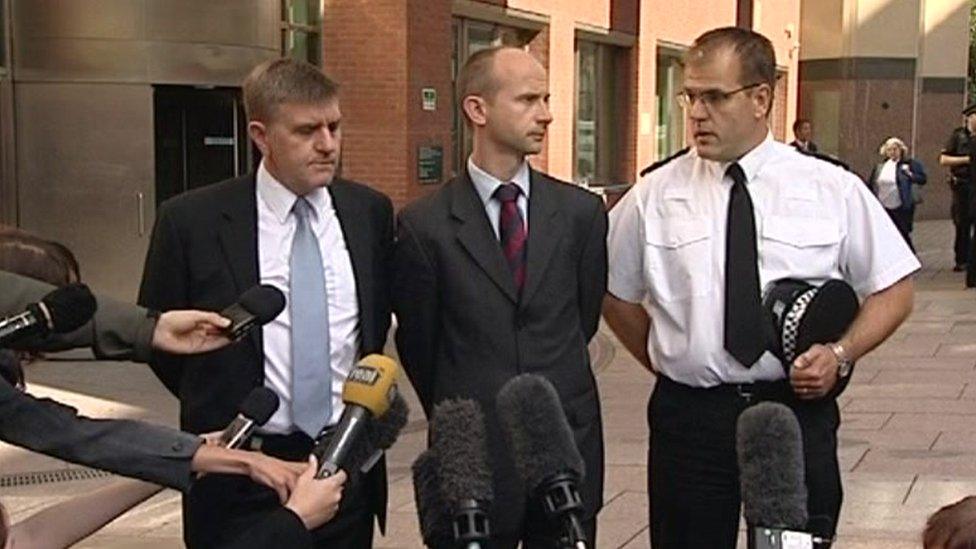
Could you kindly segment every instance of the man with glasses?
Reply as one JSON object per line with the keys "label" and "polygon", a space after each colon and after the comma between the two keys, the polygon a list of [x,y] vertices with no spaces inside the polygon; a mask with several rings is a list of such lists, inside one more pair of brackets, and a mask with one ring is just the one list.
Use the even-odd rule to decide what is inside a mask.
{"label": "man with glasses", "polygon": [[[842,494],[836,447],[839,413],[832,389],[850,370],[850,364],[886,339],[910,312],[913,300],[912,274],[920,265],[875,199],[856,175],[773,140],[768,124],[775,84],[775,54],[769,39],[749,30],[725,27],[701,35],[686,54],[682,98],[693,135],[692,148],[647,172],[611,212],[608,242],[609,280],[603,315],[622,343],[657,379],[647,412],[651,431],[649,488],[652,547],[659,548],[735,548],[738,528],[740,501],[735,434],[737,416],[749,406],[763,400],[784,403],[796,413],[802,431],[811,529],[828,538],[835,532]],[[765,348],[761,287],[787,277],[817,285],[832,277],[847,280],[865,301],[848,332],[830,345],[815,345],[786,367]]]}

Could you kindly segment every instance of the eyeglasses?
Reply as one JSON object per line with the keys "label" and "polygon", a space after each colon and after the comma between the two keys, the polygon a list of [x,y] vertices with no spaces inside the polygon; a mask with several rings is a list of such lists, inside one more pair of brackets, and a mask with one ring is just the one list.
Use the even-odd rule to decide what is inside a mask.
{"label": "eyeglasses", "polygon": [[682,107],[691,108],[696,101],[700,100],[706,108],[713,108],[719,106],[729,100],[733,95],[762,85],[765,82],[757,82],[727,92],[719,89],[709,89],[699,92],[692,92],[684,90],[676,94],[677,100]]}

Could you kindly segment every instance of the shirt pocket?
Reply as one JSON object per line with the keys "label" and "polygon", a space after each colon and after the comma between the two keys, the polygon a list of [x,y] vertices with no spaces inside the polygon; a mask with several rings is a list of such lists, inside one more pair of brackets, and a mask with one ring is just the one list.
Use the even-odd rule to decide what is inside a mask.
{"label": "shirt pocket", "polygon": [[763,268],[769,272],[773,279],[786,277],[815,278],[826,278],[835,276],[837,272],[841,234],[838,222],[832,219],[810,218],[779,216],[766,216],[763,221],[760,256]]}
{"label": "shirt pocket", "polygon": [[686,300],[692,297],[708,294],[712,289],[711,271],[713,239],[711,232],[711,221],[705,217],[688,217],[686,218],[666,218],[649,220],[645,227],[645,274],[652,299],[662,302],[669,302]]}

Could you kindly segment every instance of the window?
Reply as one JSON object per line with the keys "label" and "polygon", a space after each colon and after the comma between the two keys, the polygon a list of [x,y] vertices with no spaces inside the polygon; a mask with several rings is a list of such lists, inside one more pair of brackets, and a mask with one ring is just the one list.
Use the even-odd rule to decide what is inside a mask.
{"label": "window", "polygon": [[675,153],[685,147],[685,114],[676,97],[681,88],[683,77],[683,71],[681,63],[681,53],[678,49],[658,48],[656,78],[657,128],[656,140],[657,144],[657,159],[663,159]]}
{"label": "window", "polygon": [[322,44],[321,40],[322,8],[321,0],[283,0],[282,5],[282,41],[281,45],[282,55],[307,62],[317,66],[322,66]]}
{"label": "window", "polygon": [[618,117],[617,84],[618,79],[616,58],[620,49],[614,46],[576,39],[576,114],[574,122],[574,181],[585,185],[606,185],[616,183],[613,179],[616,172]]}
{"label": "window", "polygon": [[[452,28],[454,35],[454,45],[452,59],[452,82],[455,82],[460,69],[469,56],[483,49],[500,45],[526,46],[539,32],[535,30],[517,28],[494,23],[456,17],[452,21]],[[466,162],[472,148],[471,133],[465,124],[464,117],[456,103],[456,88],[452,87],[452,97],[454,101],[454,121],[452,132],[454,176],[466,166]]]}

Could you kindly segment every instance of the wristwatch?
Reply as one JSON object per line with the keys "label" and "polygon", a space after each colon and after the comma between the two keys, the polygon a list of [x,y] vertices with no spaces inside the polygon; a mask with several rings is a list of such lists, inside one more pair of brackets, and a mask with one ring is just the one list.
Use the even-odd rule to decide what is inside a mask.
{"label": "wristwatch", "polygon": [[838,377],[842,379],[848,377],[851,373],[853,362],[850,358],[844,346],[840,342],[835,342],[828,345],[838,361]]}

